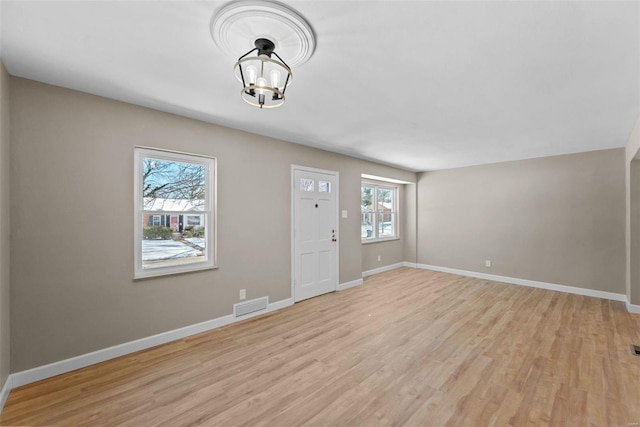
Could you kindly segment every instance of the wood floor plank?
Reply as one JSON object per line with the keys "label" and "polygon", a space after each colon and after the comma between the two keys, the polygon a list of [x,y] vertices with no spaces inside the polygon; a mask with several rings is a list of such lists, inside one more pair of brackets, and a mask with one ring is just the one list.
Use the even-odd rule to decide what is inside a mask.
{"label": "wood floor plank", "polygon": [[631,355],[629,344],[640,344],[640,315],[628,314],[623,303],[518,286],[438,272],[403,268],[368,277],[363,286],[307,300],[288,308],[15,389],[11,393],[0,418],[0,425],[129,426],[177,426],[202,425],[249,426],[406,425],[493,426],[558,425],[629,426],[640,421],[640,357]]}

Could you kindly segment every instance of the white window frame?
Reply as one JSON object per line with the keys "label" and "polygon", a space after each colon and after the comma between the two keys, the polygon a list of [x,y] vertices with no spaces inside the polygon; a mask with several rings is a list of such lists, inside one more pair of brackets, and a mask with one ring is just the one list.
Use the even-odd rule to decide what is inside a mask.
{"label": "white window frame", "polygon": [[[217,191],[217,180],[216,176],[217,166],[215,157],[147,147],[134,147],[134,263],[135,267],[134,279],[140,279],[217,268],[217,249],[216,245],[217,227],[216,201]],[[196,214],[202,214],[204,220],[206,245],[204,256],[201,261],[181,265],[150,268],[143,268],[142,257],[142,248],[144,204],[142,187],[143,159],[149,157],[162,160],[199,164],[205,167],[205,202],[204,211],[193,212]],[[166,214],[178,214],[189,215],[189,212],[175,213],[171,211]]]}
{"label": "white window frame", "polygon": [[[362,197],[362,187],[369,187],[373,188],[373,196],[372,205],[374,206],[374,210],[370,212],[373,217],[373,232],[371,237],[361,237],[361,243],[369,243],[394,240],[399,240],[399,214],[398,210],[399,202],[399,186],[386,185],[368,181],[361,181],[361,199]],[[387,237],[379,237],[378,219],[380,212],[378,212],[377,205],[377,197],[378,189],[393,190],[393,209],[391,212],[394,216],[394,235]],[[368,212],[361,212],[361,228],[362,226],[362,215]]]}

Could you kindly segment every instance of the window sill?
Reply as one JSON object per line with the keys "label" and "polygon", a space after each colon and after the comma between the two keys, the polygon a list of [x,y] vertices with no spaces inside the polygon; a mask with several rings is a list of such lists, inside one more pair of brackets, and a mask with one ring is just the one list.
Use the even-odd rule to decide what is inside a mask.
{"label": "window sill", "polygon": [[138,281],[156,278],[161,277],[178,275],[191,273],[209,270],[216,270],[220,267],[216,265],[208,265],[204,266],[194,267],[187,269],[182,270],[162,271],[156,271],[158,272],[151,271],[139,272],[135,274],[133,280]]}
{"label": "window sill", "polygon": [[380,243],[393,241],[400,240],[400,237],[394,237],[392,238],[381,239],[367,240],[362,240],[361,243],[363,244],[367,244]]}

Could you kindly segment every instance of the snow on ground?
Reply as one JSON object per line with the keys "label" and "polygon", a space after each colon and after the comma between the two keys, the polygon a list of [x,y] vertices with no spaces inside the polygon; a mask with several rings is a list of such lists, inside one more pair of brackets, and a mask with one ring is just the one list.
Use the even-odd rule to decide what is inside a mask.
{"label": "snow on ground", "polygon": [[[149,261],[201,256],[203,255],[203,252],[190,247],[178,241],[170,240],[142,240],[142,257],[143,261]],[[204,242],[200,245],[199,243],[191,242],[198,245],[204,246]],[[199,240],[196,238],[191,238],[190,240]]]}
{"label": "snow on ground", "polygon": [[188,241],[191,243],[201,247],[203,248],[207,247],[205,245],[205,239],[200,237],[193,237],[191,238],[185,238],[184,240]]}

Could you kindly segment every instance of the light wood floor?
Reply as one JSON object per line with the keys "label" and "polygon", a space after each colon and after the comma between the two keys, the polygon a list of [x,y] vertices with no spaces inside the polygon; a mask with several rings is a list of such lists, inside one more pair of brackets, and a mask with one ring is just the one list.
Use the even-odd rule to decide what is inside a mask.
{"label": "light wood floor", "polygon": [[13,390],[0,418],[2,425],[67,425],[98,426],[267,425],[272,426],[317,425],[441,425],[464,426],[498,425],[637,426],[640,422],[640,357],[631,355],[630,343],[640,344],[640,315],[628,315],[622,303],[505,284],[429,271],[404,268],[366,278],[364,286],[307,300],[286,309]]}

